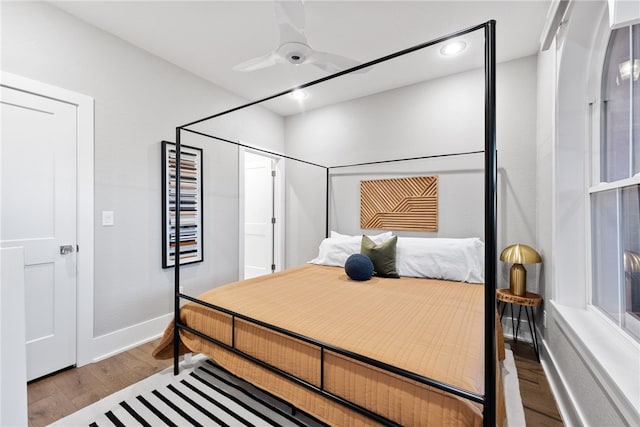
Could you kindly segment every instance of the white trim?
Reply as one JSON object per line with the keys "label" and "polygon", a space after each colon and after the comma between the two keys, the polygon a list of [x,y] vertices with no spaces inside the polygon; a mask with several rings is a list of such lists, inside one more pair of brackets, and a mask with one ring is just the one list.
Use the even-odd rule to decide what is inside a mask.
{"label": "white trim", "polygon": [[[551,233],[549,245],[549,254],[555,254],[557,249],[558,229],[558,223],[557,219],[558,213],[558,203],[556,195],[557,189],[557,145],[559,140],[558,129],[558,93],[556,85],[559,80],[558,76],[559,72],[558,55],[554,54],[551,61],[553,64],[553,76],[552,80],[553,86],[553,93],[551,105],[552,109],[551,138],[551,186],[550,191],[551,217],[550,221],[551,225]],[[559,295],[558,288],[554,285],[559,283],[559,275],[554,255],[549,257],[551,259],[547,261],[547,266],[550,270],[548,277],[551,283],[550,299],[556,299]],[[550,47],[555,52],[557,52],[557,41],[555,37]]]}
{"label": "white trim", "polygon": [[577,404],[577,400],[571,391],[566,385],[569,384],[568,380],[558,368],[558,362],[545,339],[541,340],[544,357],[541,357],[541,364],[555,400],[564,425],[568,427],[588,425],[584,415],[580,410]]}
{"label": "white trim", "polygon": [[246,150],[238,150],[238,200],[238,215],[239,219],[238,224],[239,230],[238,237],[239,235],[238,250],[238,280],[244,280],[245,270],[245,189],[245,154]]}
{"label": "white trim", "polygon": [[602,113],[602,90],[603,66],[611,31],[606,21],[606,14],[607,8],[605,7],[595,21],[599,23],[595,32],[588,66],[587,97],[592,98],[591,117],[591,122],[587,122],[588,155],[585,161],[585,169],[589,171],[585,176],[585,186],[587,190],[584,195],[585,199],[585,265],[586,273],[584,285],[586,288],[585,299],[579,307],[583,308],[593,300],[593,238],[591,201],[591,188],[587,187],[591,184],[599,181],[601,173],[600,157],[601,155],[600,148]]}
{"label": "white trim", "polygon": [[567,339],[576,352],[584,361],[594,380],[600,384],[604,393],[611,399],[617,409],[630,425],[640,425],[640,409],[636,406],[640,399],[640,384],[638,380],[640,376],[640,344],[624,335],[621,330],[610,323],[605,321],[592,310],[575,308],[559,304],[554,301],[548,303],[553,307],[554,319],[559,329]]}
{"label": "white trim", "polygon": [[[588,94],[594,98],[593,104],[598,107],[593,109],[594,114],[590,123],[589,150],[591,157],[586,164],[593,169],[585,181],[585,186],[591,185],[587,190],[587,208],[585,213],[587,220],[586,232],[588,253],[587,260],[587,299],[584,304],[600,317],[604,318],[601,312],[590,305],[593,301],[593,290],[595,285],[593,274],[593,236],[594,232],[591,214],[592,195],[602,192],[620,190],[633,186],[640,185],[640,172],[631,177],[610,182],[600,182],[601,168],[600,160],[603,137],[601,130],[603,108],[602,107],[602,91],[605,61],[613,29],[607,26],[606,12],[600,19],[598,28],[595,35],[589,66],[589,78],[587,88]],[[622,263],[618,269],[618,286],[623,292],[624,286],[624,273]],[[619,291],[618,309],[621,313],[625,313],[624,298],[624,293]],[[621,191],[616,191],[616,217],[621,218],[620,203]],[[625,321],[621,318],[616,327],[621,331],[625,329]],[[619,1],[609,1],[608,5],[610,16],[613,8]],[[617,235],[621,236],[621,222],[617,221]],[[630,134],[629,148],[631,149],[632,143]],[[633,125],[631,115],[629,126]],[[618,252],[623,248],[618,247]],[[630,97],[630,102],[634,101]]]}
{"label": "white trim", "polygon": [[618,28],[634,24],[640,22],[640,4],[636,1],[608,0],[609,10],[609,24],[611,28]]}
{"label": "white trim", "polygon": [[76,365],[81,366],[90,362],[93,357],[94,293],[94,99],[88,96],[6,72],[0,70],[0,85],[46,97],[71,104],[77,106],[77,243],[80,249],[77,258],[77,305],[76,309],[77,317],[77,356]]}
{"label": "white trim", "polygon": [[[161,336],[163,331],[173,318],[173,312],[161,316],[94,338],[92,347],[93,353],[90,363],[96,362],[133,348],[155,339]],[[121,343],[127,343],[124,347]]]}
{"label": "white trim", "polygon": [[94,328],[94,176],[94,99],[83,95],[78,104],[78,135],[79,139],[78,150],[78,215],[77,219],[79,252],[78,259],[82,259],[82,263],[78,262],[78,294],[77,298],[78,310],[78,356],[77,365],[81,366],[88,363],[90,353],[93,347],[91,343],[93,338]]}
{"label": "white trim", "polygon": [[286,219],[285,215],[286,211],[285,204],[285,181],[285,161],[281,158],[277,158],[275,164],[276,175],[275,182],[275,214],[277,219],[274,232],[275,248],[276,272],[285,269],[285,229]]}
{"label": "white trim", "polygon": [[24,267],[24,247],[13,247],[0,249],[0,329],[2,337],[0,344],[0,425],[28,426],[28,411],[26,357],[26,341],[25,322],[16,322],[15,319],[25,318]]}
{"label": "white trim", "polygon": [[596,306],[592,305],[587,305],[586,310],[590,316],[593,316],[593,319],[598,322],[602,322],[606,323],[607,327],[611,328],[618,336],[623,338],[628,341],[628,342],[633,350],[640,352],[640,342],[638,341],[631,335],[620,327],[620,324],[616,322],[602,309]]}
{"label": "white trim", "polygon": [[629,186],[636,185],[640,184],[640,173],[628,178],[609,183],[600,183],[596,185],[589,188],[589,194],[621,188]]}
{"label": "white trim", "polygon": [[545,51],[549,49],[554,41],[559,28],[560,28],[570,3],[570,0],[552,0],[547,13],[545,24],[541,33],[540,42],[540,51]]}
{"label": "white trim", "polygon": [[270,157],[274,159],[281,159],[285,157],[285,154],[278,151],[262,147],[258,145],[239,139],[237,142],[238,144],[242,144],[242,148],[251,152],[255,154]]}
{"label": "white trim", "polygon": [[[239,241],[238,272],[238,276],[241,281],[244,277],[244,253],[245,246],[244,242],[244,228],[245,206],[244,200],[245,194],[244,162],[245,158],[245,153],[249,153],[274,160],[276,173],[275,182],[275,190],[273,195],[275,203],[275,216],[276,220],[273,237],[275,246],[274,261],[276,268],[276,272],[285,269],[284,244],[285,238],[284,234],[285,212],[285,192],[284,188],[285,178],[285,163],[279,154],[272,152],[264,152],[261,148],[241,147],[238,163],[239,171],[244,172],[239,174],[239,236],[243,236]],[[241,140],[242,144],[247,145],[249,144]]]}

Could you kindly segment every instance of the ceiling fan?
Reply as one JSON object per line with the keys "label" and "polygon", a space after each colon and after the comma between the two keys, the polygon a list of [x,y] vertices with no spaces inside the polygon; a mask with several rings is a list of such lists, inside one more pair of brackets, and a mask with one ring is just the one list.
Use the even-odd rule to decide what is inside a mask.
{"label": "ceiling fan", "polygon": [[[274,1],[275,11],[280,33],[280,40],[279,47],[270,53],[244,61],[234,66],[232,70],[247,72],[254,71],[272,66],[281,63],[290,63],[296,65],[310,64],[330,73],[334,73],[357,66],[361,62],[339,55],[320,51],[312,48],[304,35],[305,23],[305,14],[303,0],[298,1]],[[356,72],[365,72],[369,69],[363,69]]]}

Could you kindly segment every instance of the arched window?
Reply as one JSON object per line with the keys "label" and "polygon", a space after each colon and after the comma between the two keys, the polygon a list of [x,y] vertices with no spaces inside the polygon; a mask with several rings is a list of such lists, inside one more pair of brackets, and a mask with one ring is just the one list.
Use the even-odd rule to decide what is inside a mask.
{"label": "arched window", "polygon": [[608,44],[603,68],[601,91],[601,127],[599,160],[595,166],[599,168],[600,182],[590,188],[592,240],[592,304],[603,311],[622,328],[637,339],[640,339],[640,116],[640,24],[613,30]]}

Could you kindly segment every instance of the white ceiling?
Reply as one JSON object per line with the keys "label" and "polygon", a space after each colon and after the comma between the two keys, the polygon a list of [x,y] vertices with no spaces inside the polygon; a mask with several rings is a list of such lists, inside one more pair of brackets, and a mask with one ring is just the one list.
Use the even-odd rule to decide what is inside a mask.
{"label": "white ceiling", "polygon": [[[157,56],[250,100],[256,100],[330,74],[310,65],[295,66],[287,63],[251,72],[232,71],[234,65],[250,58],[268,53],[278,47],[279,35],[273,3],[268,1],[55,1],[56,6]],[[520,1],[368,1],[364,0],[338,1],[307,0],[304,4],[306,15],[305,37],[313,48],[366,62],[455,31],[493,19],[497,20],[496,55],[499,62],[526,56],[536,53],[550,0]],[[458,58],[442,58],[434,47],[419,61],[415,57],[362,74],[342,78],[343,82],[322,90],[322,94],[305,100],[305,109],[410,84],[414,82],[482,66],[482,33],[476,33],[466,40],[472,46]],[[292,102],[270,102],[270,108],[284,115],[299,112],[300,106]]]}

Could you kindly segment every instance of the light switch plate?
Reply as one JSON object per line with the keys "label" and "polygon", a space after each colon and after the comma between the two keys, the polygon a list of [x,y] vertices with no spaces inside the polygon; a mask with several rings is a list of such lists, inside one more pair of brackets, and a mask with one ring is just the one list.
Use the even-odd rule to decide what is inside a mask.
{"label": "light switch plate", "polygon": [[102,211],[102,225],[105,226],[113,226],[114,224],[114,212],[112,211]]}

